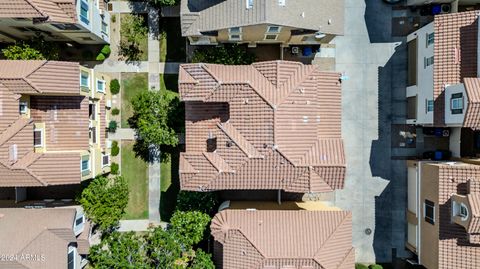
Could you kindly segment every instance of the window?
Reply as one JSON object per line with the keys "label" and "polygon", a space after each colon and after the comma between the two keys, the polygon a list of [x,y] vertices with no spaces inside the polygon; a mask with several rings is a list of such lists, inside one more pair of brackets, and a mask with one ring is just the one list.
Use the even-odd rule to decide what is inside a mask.
{"label": "window", "polygon": [[89,157],[87,154],[86,156],[82,156],[81,163],[81,168],[82,176],[86,176],[86,175],[90,174],[90,166]]}
{"label": "window", "polygon": [[89,7],[87,2],[81,1],[80,10],[80,20],[86,24],[89,24]]}
{"label": "window", "polygon": [[434,101],[432,100],[426,100],[426,112],[432,112],[434,109]]}
{"label": "window", "polygon": [[86,72],[82,71],[81,74],[80,81],[80,85],[82,89],[82,90],[87,91],[89,90],[89,74]]}
{"label": "window", "polygon": [[265,36],[264,40],[277,40],[278,35],[268,34],[266,35]]}
{"label": "window", "polygon": [[25,101],[20,101],[19,104],[19,113],[22,114],[26,114],[28,109],[28,103]]}
{"label": "window", "polygon": [[462,114],[463,112],[463,94],[461,93],[451,94],[451,110],[452,114]]}
{"label": "window", "polygon": [[105,33],[103,34],[108,35],[108,25],[107,23],[102,21],[101,29],[102,33]]}
{"label": "window", "polygon": [[75,226],[81,225],[84,221],[84,216],[82,215],[81,217],[77,218],[75,222]]}
{"label": "window", "polygon": [[286,0],[278,0],[278,5],[281,6],[285,6],[286,2],[285,4]]}
{"label": "window", "polygon": [[267,33],[279,33],[281,29],[281,27],[279,26],[268,26],[267,31]]}
{"label": "window", "polygon": [[425,221],[433,225],[435,222],[435,208],[434,203],[428,200],[425,200],[424,205],[424,217]]}
{"label": "window", "polygon": [[102,158],[102,167],[109,166],[110,164],[110,155],[103,155]]}
{"label": "window", "polygon": [[52,26],[60,30],[80,30],[80,28],[74,24],[52,24]]}
{"label": "window", "polygon": [[246,8],[249,9],[253,8],[253,1],[255,0],[246,0]]}
{"label": "window", "polygon": [[468,210],[464,204],[462,204],[464,203],[460,204],[459,216],[463,219],[466,219],[468,216]]}
{"label": "window", "polygon": [[427,33],[426,38],[426,45],[427,47],[434,43],[434,33]]}
{"label": "window", "polygon": [[43,130],[41,129],[35,129],[34,132],[34,147],[42,147],[43,145]]}
{"label": "window", "polygon": [[430,57],[424,57],[424,68],[425,68],[434,64],[434,57],[432,56]]}
{"label": "window", "polygon": [[241,36],[242,30],[242,28],[240,27],[232,27],[234,28],[229,28],[228,32],[229,34],[229,40],[234,41],[238,41],[242,40],[242,34]]}
{"label": "window", "polygon": [[96,134],[96,127],[91,127],[90,132],[90,138],[92,139],[92,143],[96,144],[94,143],[98,142],[96,140],[97,135]]}
{"label": "window", "polygon": [[104,93],[105,91],[105,86],[106,84],[104,80],[97,80],[97,92],[99,92]]}
{"label": "window", "polygon": [[92,103],[93,104],[89,104],[89,117],[91,120],[95,120],[96,118],[96,105]]}
{"label": "window", "polygon": [[66,268],[70,269],[74,269],[75,267],[75,254],[73,248],[69,250],[67,258],[68,262],[68,267]]}

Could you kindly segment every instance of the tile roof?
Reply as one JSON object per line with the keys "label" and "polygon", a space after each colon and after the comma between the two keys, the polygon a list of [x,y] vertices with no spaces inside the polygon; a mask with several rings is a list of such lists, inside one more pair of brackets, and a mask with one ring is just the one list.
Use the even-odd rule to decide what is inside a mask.
{"label": "tile roof", "polygon": [[294,192],[326,192],[343,187],[345,172],[345,160],[343,144],[341,137],[341,87],[338,73],[320,72],[314,66],[293,62],[275,61],[257,63],[247,66],[228,66],[209,64],[185,64],[180,67],[179,84],[181,100],[185,101],[186,121],[186,152],[182,154],[180,168],[182,189],[193,190],[245,189],[282,189]]}
{"label": "tile roof", "polygon": [[67,23],[76,23],[76,10],[75,12],[76,5],[75,0],[0,0],[0,18],[33,18],[48,22]]}
{"label": "tile roof", "polygon": [[[440,206],[439,227],[439,268],[443,269],[452,268],[480,268],[480,245],[470,241],[471,234],[466,231],[465,228],[451,221],[451,194],[468,195],[470,191],[468,187],[468,182],[473,179],[477,180],[480,179],[480,166],[474,165],[439,165],[439,202]],[[472,238],[476,237],[474,233]]]}
{"label": "tile roof", "polygon": [[437,125],[444,125],[444,86],[448,84],[455,84],[462,83],[464,78],[469,77],[477,77],[477,54],[478,32],[478,18],[477,11],[469,11],[465,12],[436,15],[434,21],[434,31],[435,35],[434,50],[434,97],[435,101],[434,106],[434,123]]}
{"label": "tile roof", "polygon": [[[0,252],[4,255],[18,255],[16,260],[12,261],[6,261],[0,258],[0,268],[54,269],[67,268],[67,257],[68,245],[76,242],[76,238],[73,231],[73,225],[76,213],[75,208],[53,208],[35,209],[13,208],[0,208],[0,242],[9,242],[0,244]],[[38,259],[43,255],[43,261],[21,258],[22,254],[38,255]]]}
{"label": "tile roof", "polygon": [[480,78],[464,78],[464,84],[467,96],[467,100],[468,104],[466,109],[463,127],[468,127],[474,129],[480,129]]}
{"label": "tile roof", "polygon": [[230,28],[232,27],[265,24],[277,25],[310,30],[317,30],[329,34],[342,35],[344,30],[344,0],[304,0],[286,1],[286,6],[278,6],[278,0],[255,0],[253,8],[247,10],[245,1],[231,0],[182,0],[180,13],[181,21],[182,35],[187,36],[198,35],[202,32],[212,31]]}
{"label": "tile roof", "polygon": [[[45,61],[0,61],[0,176],[0,187],[29,186],[39,186],[80,183],[81,178],[80,167],[80,150],[89,150],[88,123],[88,98],[80,96],[78,63],[51,62]],[[41,153],[35,153],[33,143],[33,132],[35,123],[45,123],[44,141],[47,152]],[[19,112],[19,99],[22,93],[30,96],[30,118],[23,118]],[[29,85],[30,90],[26,91],[24,87],[19,87],[11,81],[23,81]]]}
{"label": "tile roof", "polygon": [[211,225],[211,232],[215,240],[215,247],[214,258],[220,267],[232,269],[241,268],[313,268],[317,269],[354,268],[354,250],[352,246],[352,224],[351,213],[344,211],[309,211],[287,210],[236,210],[228,209],[220,212],[213,218]]}

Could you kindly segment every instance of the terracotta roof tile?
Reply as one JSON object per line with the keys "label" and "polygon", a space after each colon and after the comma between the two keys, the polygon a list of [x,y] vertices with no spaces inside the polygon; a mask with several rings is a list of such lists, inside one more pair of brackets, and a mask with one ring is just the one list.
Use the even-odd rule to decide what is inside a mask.
{"label": "terracotta roof tile", "polygon": [[[345,174],[345,160],[343,144],[341,137],[341,88],[338,73],[320,72],[312,66],[294,62],[275,61],[271,62],[256,63],[250,66],[227,66],[211,64],[183,64],[180,69],[179,85],[181,98],[185,102],[186,116],[186,150],[181,161],[190,163],[181,167],[198,173],[183,176],[181,172],[182,189],[197,190],[236,189],[287,189],[298,192],[331,191],[338,188],[342,188]],[[201,153],[211,151],[232,169],[233,173],[218,173]],[[309,174],[309,168],[316,172]]]}
{"label": "terracotta roof tile", "polygon": [[0,3],[0,18],[35,18],[42,19],[49,22],[70,23],[76,23],[75,0],[2,0]]}
{"label": "terracotta roof tile", "polygon": [[330,269],[337,268],[354,268],[354,252],[352,246],[352,234],[351,213],[343,211],[316,211],[248,210],[223,210],[212,219],[211,230],[217,244],[217,249],[215,257],[216,262],[220,260],[224,268],[268,268],[275,266],[274,268],[301,268],[305,267]]}
{"label": "terracotta roof tile", "polygon": [[435,42],[434,45],[434,97],[435,101],[434,106],[434,124],[439,125],[444,125],[444,86],[447,84],[455,84],[462,83],[464,78],[469,77],[477,77],[477,58],[478,28],[478,19],[477,11],[464,12],[438,15],[435,16],[434,23]]}

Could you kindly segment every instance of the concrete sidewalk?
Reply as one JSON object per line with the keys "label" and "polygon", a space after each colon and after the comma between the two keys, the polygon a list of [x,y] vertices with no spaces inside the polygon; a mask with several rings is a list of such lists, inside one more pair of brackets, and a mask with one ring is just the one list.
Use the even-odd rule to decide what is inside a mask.
{"label": "concrete sidewalk", "polygon": [[128,128],[118,128],[115,133],[110,133],[108,134],[108,138],[111,140],[135,140],[136,138],[136,134],[134,129]]}
{"label": "concrete sidewalk", "polygon": [[109,12],[118,13],[133,13],[131,12],[140,13],[147,13],[148,11],[148,4],[145,2],[140,2],[120,1],[112,1],[108,4],[111,4],[112,8],[113,9]]}
{"label": "concrete sidewalk", "polygon": [[141,220],[120,220],[120,226],[118,230],[120,232],[136,231],[135,232],[147,231],[149,227],[155,227],[160,226],[164,228],[165,229],[168,223],[164,222],[153,222],[147,219],[143,219]]}
{"label": "concrete sidewalk", "polygon": [[149,63],[146,61],[135,62],[115,61],[107,59],[103,63],[95,65],[94,70],[100,72],[148,72],[149,70]]}

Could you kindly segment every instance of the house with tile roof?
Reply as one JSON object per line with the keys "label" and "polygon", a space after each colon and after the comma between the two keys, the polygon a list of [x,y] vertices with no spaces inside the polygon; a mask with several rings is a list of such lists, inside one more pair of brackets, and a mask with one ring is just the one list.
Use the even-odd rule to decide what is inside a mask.
{"label": "house with tile roof", "polygon": [[[76,207],[52,208],[44,208],[40,209],[32,208],[0,208],[0,252],[0,268],[45,269],[79,269],[84,267],[89,262],[85,259],[88,254],[90,246],[90,237],[91,231],[89,222],[85,220],[85,216],[81,207],[75,206]],[[13,234],[12,231],[18,231]]]}
{"label": "house with tile roof", "polygon": [[408,36],[408,76],[407,99],[407,124],[412,124],[430,127],[450,127],[450,149],[453,157],[459,158],[463,157],[476,158],[480,156],[480,147],[476,142],[480,136],[480,83],[478,66],[479,31],[477,10],[457,13],[437,15],[432,23],[425,26]]}
{"label": "house with tile roof", "polygon": [[220,43],[227,43],[248,44],[251,48],[259,44],[274,44],[293,45],[329,43],[335,36],[344,34],[344,0],[338,0],[202,0],[182,0],[180,10],[182,36],[188,37],[191,45],[212,45]]}
{"label": "house with tile roof", "polygon": [[233,190],[281,190],[300,193],[317,192],[330,192],[336,189],[343,188],[346,168],[343,141],[341,137],[341,90],[340,73],[319,71],[314,65],[304,65],[297,62],[271,61],[242,66],[229,66],[213,64],[184,64],[180,66],[179,81],[180,98],[185,103],[186,125],[185,152],[181,152],[179,169],[181,189],[196,191]]}
{"label": "house with tile roof", "polygon": [[110,14],[105,10],[106,6],[105,0],[0,0],[0,42],[13,42],[17,40],[22,40],[29,39],[38,34],[42,36],[49,41],[71,41],[83,44],[106,44],[110,42],[109,34]]}
{"label": "house with tile roof", "polygon": [[82,66],[74,62],[44,61],[13,61],[5,60],[0,63],[0,187],[15,188],[16,196],[19,200],[26,199],[26,188],[59,185],[78,184],[83,180],[109,172],[110,159],[106,131],[107,114],[106,110],[108,94],[109,77]]}
{"label": "house with tile roof", "polygon": [[480,166],[461,162],[408,161],[408,207],[406,212],[408,229],[408,238],[405,246],[418,256],[418,263],[429,269],[468,268],[480,268]]}
{"label": "house with tile roof", "polygon": [[257,209],[252,201],[242,210],[242,203],[232,202],[230,208],[222,210],[213,217],[210,228],[214,241],[214,260],[217,267],[233,269],[242,268],[257,269],[349,269],[354,268],[355,258],[355,251],[352,245],[352,217],[351,213],[337,208],[314,204],[323,204],[319,202],[311,202],[305,206],[301,203],[288,203],[280,205],[271,204],[269,209],[265,208],[265,202],[256,203],[261,207]]}

